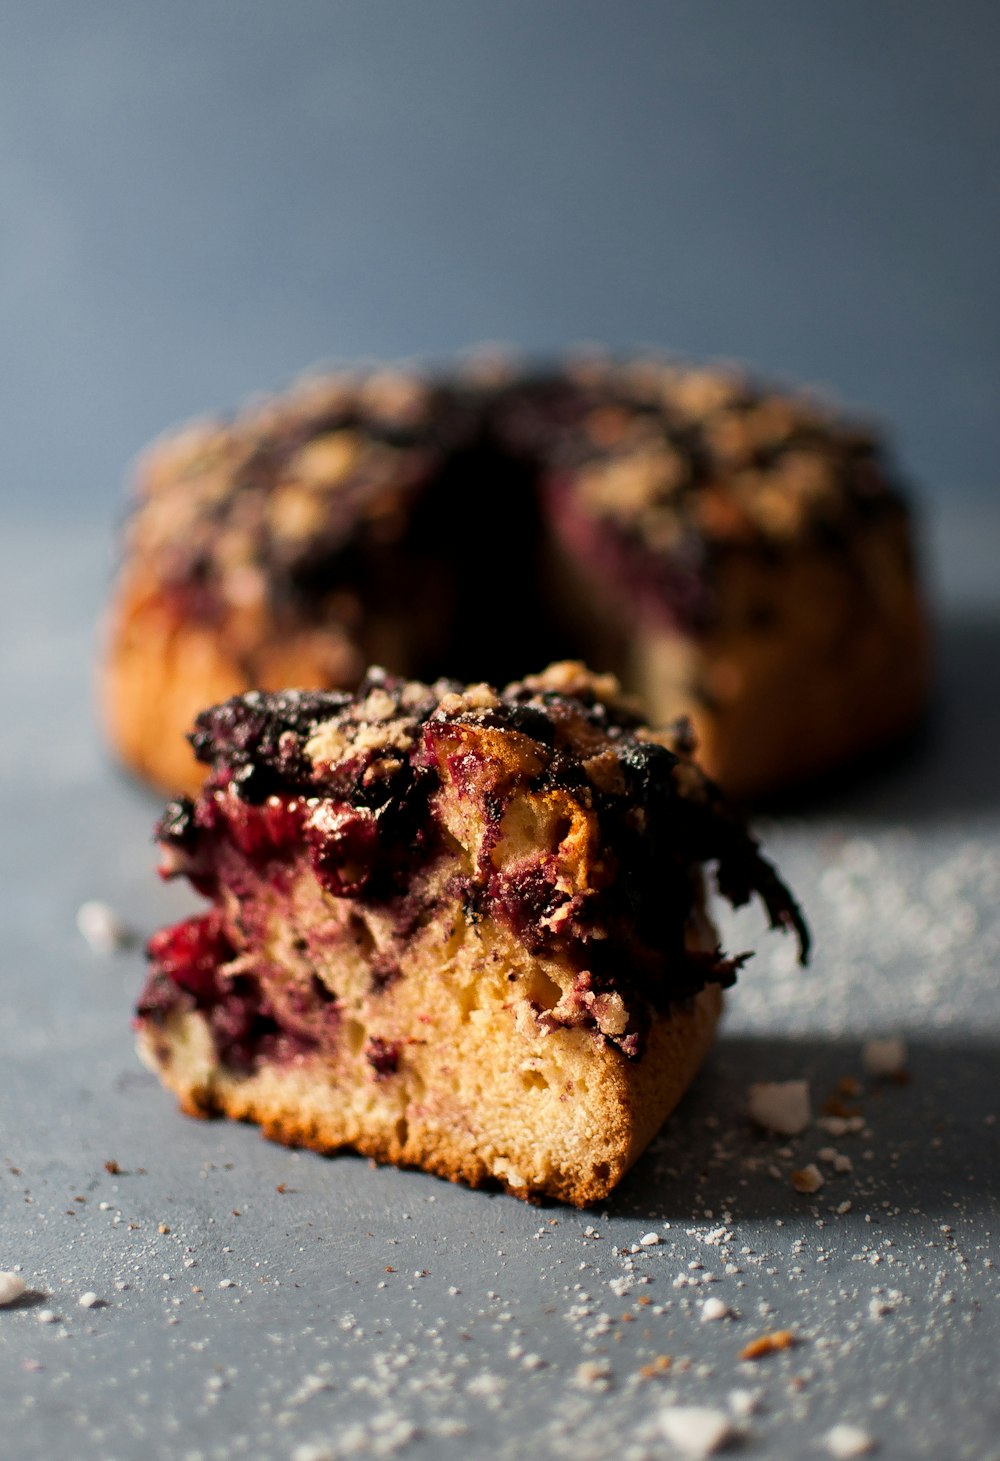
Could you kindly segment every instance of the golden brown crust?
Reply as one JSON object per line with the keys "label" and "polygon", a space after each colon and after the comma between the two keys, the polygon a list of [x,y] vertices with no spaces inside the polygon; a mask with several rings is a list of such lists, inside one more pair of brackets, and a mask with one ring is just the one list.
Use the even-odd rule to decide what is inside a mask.
{"label": "golden brown crust", "polygon": [[725,578],[720,625],[699,644],[669,633],[638,636],[632,648],[632,678],[656,722],[682,711],[691,717],[701,765],[733,796],[752,799],[803,783],[892,744],[915,724],[927,699],[930,670],[929,636],[922,605],[908,568],[899,523],[872,524],[859,535],[855,572],[818,549],[803,549],[767,566],[751,558],[733,561]]}
{"label": "golden brown crust", "polygon": [[[140,1030],[140,1055],[175,1095],[186,1114],[200,1117],[216,1115],[258,1123],[268,1139],[328,1154],[348,1148],[381,1162],[414,1167],[475,1187],[495,1182],[522,1199],[550,1197],[581,1207],[602,1201],[641,1154],[688,1088],[709,1050],[722,1005],[722,994],[715,985],[707,987],[688,1007],[655,1018],[643,1059],[631,1062],[611,1045],[598,1046],[580,1031],[555,1031],[543,1040],[582,1048],[570,1054],[587,1062],[587,1091],[578,1088],[570,1098],[578,1106],[577,1126],[589,1134],[584,1161],[578,1166],[564,1165],[538,1148],[536,1132],[526,1126],[524,1137],[508,1126],[503,1142],[490,1130],[491,1100],[506,1113],[505,1092],[487,1084],[478,1107],[453,1106],[446,1121],[433,1109],[434,1073],[425,1071],[424,1102],[402,1099],[392,1086],[368,1080],[364,1127],[344,1097],[345,1087],[316,1057],[242,1076],[217,1066],[205,1020],[195,1012],[173,1016],[165,1027]],[[501,1060],[513,1051],[527,1058],[529,1040],[520,1052],[509,1031],[494,1037]],[[546,1167],[540,1180],[529,1174],[540,1164]],[[530,1101],[530,1087],[519,1098]]]}
{"label": "golden brown crust", "polygon": [[856,535],[853,564],[816,546],[802,545],[763,561],[752,554],[733,554],[718,575],[719,611],[714,628],[697,638],[672,628],[630,624],[619,601],[602,593],[554,543],[549,564],[565,602],[594,644],[597,662],[612,667],[637,696],[652,724],[665,725],[682,714],[692,721],[699,765],[733,797],[753,799],[800,785],[894,743],[916,724],[927,698],[930,675],[930,645],[926,617],[909,560],[909,543],[903,522],[892,518],[870,523]]}
{"label": "golden brown crust", "polygon": [[[778,618],[766,633],[749,630],[719,631],[703,644],[666,632],[637,637],[620,669],[646,704],[651,721],[664,726],[681,714],[690,717],[703,770],[735,797],[751,799],[803,783],[899,740],[917,721],[928,697],[931,649],[925,615],[914,583],[890,571],[882,580],[892,601],[881,615],[859,620],[857,598],[850,584],[824,581],[823,566],[807,555],[784,569],[780,583],[769,573],[766,592]],[[167,602],[123,590],[115,609],[102,678],[101,705],[108,736],[127,768],[162,791],[196,793],[205,777],[185,739],[199,710],[253,687],[275,689],[291,686],[338,688],[353,683],[351,648],[343,647],[344,674],[331,674],[330,645],[314,632],[259,646],[260,674],[249,675],[212,629],[181,619]],[[733,572],[730,589],[735,598],[760,574],[752,564]],[[608,647],[603,663],[621,663],[618,652]],[[829,673],[816,675],[816,666],[826,661]]]}
{"label": "golden brown crust", "polygon": [[138,776],[169,794],[180,792],[197,793],[206,772],[198,764],[186,738],[199,711],[252,688],[279,689],[294,686],[336,688],[356,683],[362,667],[361,655],[344,635],[305,629],[282,636],[264,633],[255,647],[252,662],[238,655],[219,628],[183,617],[162,593],[146,590],[131,576],[122,583],[109,621],[101,687],[101,707],[108,736],[126,766]]}

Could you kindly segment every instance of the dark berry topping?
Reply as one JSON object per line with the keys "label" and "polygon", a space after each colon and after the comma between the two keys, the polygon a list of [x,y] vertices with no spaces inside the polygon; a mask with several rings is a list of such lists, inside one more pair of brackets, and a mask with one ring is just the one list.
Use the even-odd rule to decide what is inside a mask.
{"label": "dark berry topping", "polygon": [[318,721],[349,703],[350,696],[336,692],[288,691],[272,694],[253,691],[233,698],[198,715],[190,741],[199,760],[210,766],[225,765],[241,794],[250,802],[259,802],[279,784],[285,789],[308,782],[310,769],[303,757],[304,740]]}
{"label": "dark berry topping", "polygon": [[317,805],[306,832],[306,840],[311,850],[313,867],[322,886],[337,896],[356,897],[362,892],[372,875],[377,857],[379,835],[377,818],[370,809],[363,807],[355,808],[334,802]]}
{"label": "dark berry topping", "polygon": [[[558,1022],[591,1024],[629,1054],[640,1049],[646,1011],[686,1001],[710,983],[731,985],[746,955],[729,956],[692,934],[701,912],[704,870],[735,907],[758,895],[773,926],[794,931],[805,963],[810,939],[798,905],[737,813],[689,758],[690,731],[682,724],[668,746],[641,725],[614,681],[565,662],[504,690],[442,682],[428,686],[371,671],[355,695],[312,692],[239,696],[199,717],[196,744],[213,771],[198,802],[172,802],[160,824],[162,842],[195,886],[217,900],[225,889],[241,910],[227,940],[218,912],[158,935],[149,946],[156,972],[146,996],[150,1011],[163,1003],[160,976],[231,1025],[225,1048],[246,1051],[249,1038],[239,1021],[252,1018],[266,1044],[277,1031],[293,1042],[322,1043],[339,1022],[339,1005],[314,982],[290,984],[274,973],[217,978],[217,966],[236,960],[236,946],[253,948],[254,918],[267,917],[308,868],[325,894],[356,905],[347,927],[358,929],[374,993],[396,979],[408,941],[432,916],[442,897],[459,901],[470,925],[491,919],[506,927],[530,953],[563,958],[579,971],[575,998],[561,1000]],[[378,1076],[389,1074],[393,1054],[375,1044],[366,1052]],[[374,912],[390,942],[372,947],[364,919]],[[251,979],[263,980],[251,1012]],[[454,868],[441,883],[441,858]],[[294,957],[309,961],[305,943]]]}
{"label": "dark berry topping", "polygon": [[182,850],[190,847],[197,837],[194,802],[188,796],[181,796],[168,803],[155,829],[155,839],[159,842]]}

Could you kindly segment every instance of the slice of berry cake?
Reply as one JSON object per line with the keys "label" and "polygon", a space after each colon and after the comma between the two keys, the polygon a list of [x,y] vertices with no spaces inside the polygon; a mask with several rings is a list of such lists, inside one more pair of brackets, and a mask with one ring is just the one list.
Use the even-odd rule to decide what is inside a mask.
{"label": "slice of berry cake", "polygon": [[274,1139],[327,1151],[344,1147],[476,1185],[493,1179],[521,1197],[548,1195],[581,1205],[601,1199],[630,1167],[685,1090],[709,1047],[725,988],[746,956],[725,956],[706,910],[704,870],[711,865],[719,891],[736,906],[758,894],[773,926],[794,930],[804,959],[809,938],[796,903],[745,827],[691,759],[683,728],[655,734],[624,703],[616,681],[566,661],[497,693],[486,685],[408,682],[371,670],[357,692],[248,692],[200,715],[191,742],[210,773],[197,799],[171,802],[158,827],[164,877],[184,876],[211,901],[210,911],[156,934],[148,947],[151,969],[137,1013],[140,1051],[188,1112],[254,1119]]}

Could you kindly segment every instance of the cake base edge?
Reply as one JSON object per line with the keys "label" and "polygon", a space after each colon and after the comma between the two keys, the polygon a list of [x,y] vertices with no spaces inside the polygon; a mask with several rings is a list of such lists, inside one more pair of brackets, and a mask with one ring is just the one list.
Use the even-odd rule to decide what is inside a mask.
{"label": "cake base edge", "polygon": [[[630,1060],[606,1041],[594,1050],[593,1114],[594,1146],[585,1169],[555,1162],[540,1182],[530,1176],[538,1157],[512,1129],[505,1143],[493,1133],[472,1141],[460,1117],[450,1126],[424,1117],[421,1106],[371,1082],[362,1121],[355,1105],[347,1105],[334,1068],[319,1055],[242,1074],[218,1064],[208,1022],[197,1011],[178,1012],[162,1025],[139,1028],[139,1056],[175,1095],[184,1113],[198,1117],[218,1115],[258,1124],[267,1138],[292,1147],[303,1147],[325,1154],[351,1149],[378,1162],[416,1168],[475,1188],[493,1182],[523,1200],[536,1201],[547,1196],[581,1208],[602,1201],[636,1161],[687,1090],[710,1049],[724,1000],[718,985],[709,985],[685,1006],[653,1017],[642,1057]],[[598,1039],[581,1031],[555,1031],[547,1039]],[[481,1113],[467,1113],[471,1126],[480,1128]]]}

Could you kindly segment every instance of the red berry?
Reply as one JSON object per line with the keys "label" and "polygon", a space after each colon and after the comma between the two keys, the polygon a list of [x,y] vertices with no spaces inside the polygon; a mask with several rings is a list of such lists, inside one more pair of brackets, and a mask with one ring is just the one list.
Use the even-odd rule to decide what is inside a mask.
{"label": "red berry", "polygon": [[178,986],[203,1001],[209,1001],[217,997],[216,969],[234,957],[235,952],[223,930],[220,911],[212,910],[161,930],[150,939],[147,949],[149,959]]}

